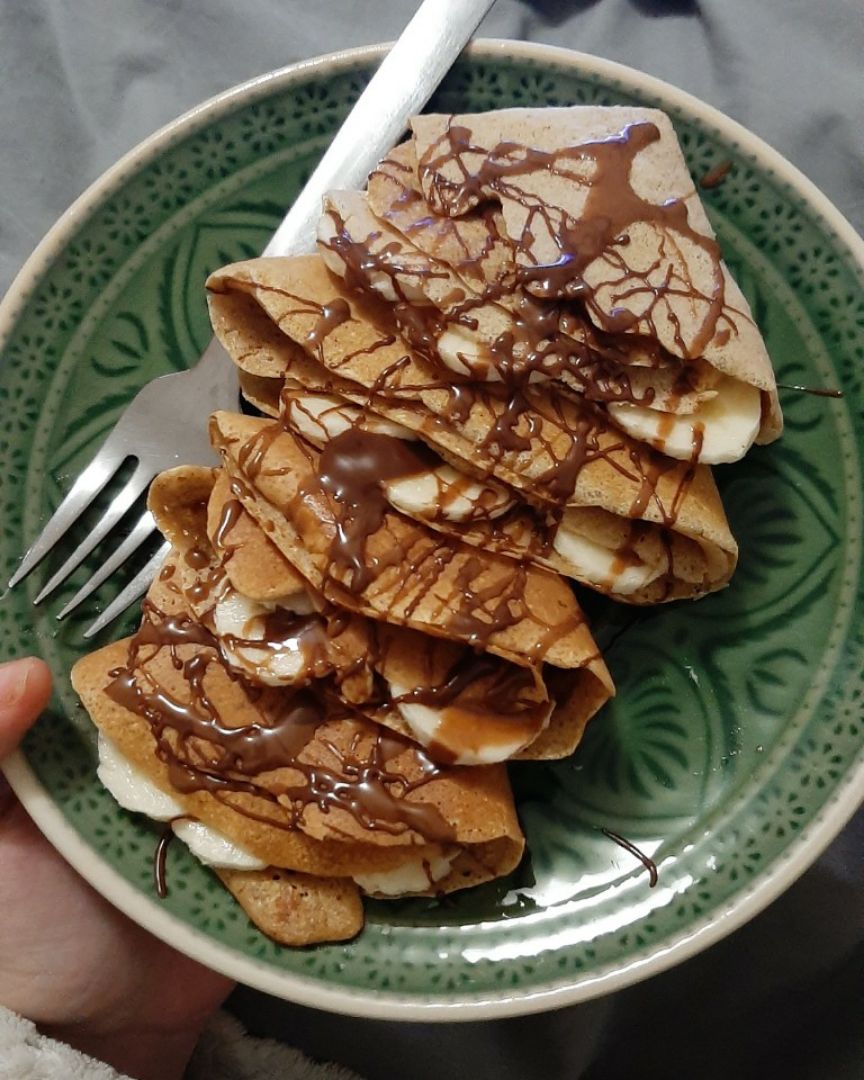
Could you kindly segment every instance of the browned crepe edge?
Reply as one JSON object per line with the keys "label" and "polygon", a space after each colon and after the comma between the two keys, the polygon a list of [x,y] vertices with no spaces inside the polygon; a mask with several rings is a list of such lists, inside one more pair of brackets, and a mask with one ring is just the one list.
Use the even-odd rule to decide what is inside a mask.
{"label": "browned crepe edge", "polygon": [[304,946],[319,943],[351,940],[363,929],[364,911],[358,887],[351,879],[317,877],[274,867],[256,871],[245,871],[215,867],[214,872],[235,898],[253,923],[268,937],[280,944],[288,946]]}

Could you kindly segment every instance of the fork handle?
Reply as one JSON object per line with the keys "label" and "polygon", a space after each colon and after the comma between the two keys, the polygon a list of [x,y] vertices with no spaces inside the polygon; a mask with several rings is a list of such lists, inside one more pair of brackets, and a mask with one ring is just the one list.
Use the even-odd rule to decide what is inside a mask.
{"label": "fork handle", "polygon": [[495,0],[425,0],[421,5],[364,90],[307,183],[264,250],[264,255],[286,255],[314,250],[316,230],[324,194],[333,188],[361,190],[376,164],[404,133],[409,119],[421,110],[468,41]]}

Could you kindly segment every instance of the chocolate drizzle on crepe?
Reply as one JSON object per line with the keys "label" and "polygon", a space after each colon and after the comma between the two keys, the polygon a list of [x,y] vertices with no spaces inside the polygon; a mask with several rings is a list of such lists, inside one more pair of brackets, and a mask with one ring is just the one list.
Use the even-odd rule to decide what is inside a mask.
{"label": "chocolate drizzle on crepe", "polygon": [[[516,270],[516,280],[537,296],[578,299],[584,303],[598,326],[611,333],[630,331],[639,321],[647,321],[653,332],[653,311],[665,297],[682,296],[707,305],[701,327],[688,347],[678,329],[675,341],[682,359],[698,358],[714,336],[724,309],[724,282],[719,245],[690,226],[686,202],[672,198],[658,205],[638,196],[631,183],[631,169],[636,155],[660,139],[659,129],[651,122],[636,122],[607,137],[548,152],[512,142],[502,142],[490,149],[474,145],[471,130],[450,120],[444,134],[418,162],[419,177],[426,182],[431,206],[436,212],[452,216],[462,215],[484,200],[501,196],[516,201],[528,212],[522,232],[515,242],[516,254],[526,262]],[[675,273],[671,263],[661,282],[655,283],[649,279],[657,264],[643,272],[632,269],[622,254],[629,244],[628,230],[638,221],[653,224],[661,237],[661,258],[669,232],[685,238],[705,254],[712,268],[712,288],[708,294],[696,289],[692,280]],[[588,191],[580,218],[573,218],[560,207],[557,218],[540,198],[531,198],[511,182],[514,177],[541,172],[563,177]],[[602,282],[603,287],[621,287],[609,312],[596,302],[597,286],[591,287],[582,276],[589,265],[602,255],[621,275]],[[554,240],[560,255],[553,264],[532,265],[531,247],[537,227],[544,229]],[[650,296],[648,308],[638,316],[627,306],[628,300]],[[459,168],[458,180],[448,180],[439,171],[454,162]],[[589,177],[567,166],[572,162],[588,162],[592,167]],[[464,164],[465,156],[483,159],[473,174]]]}
{"label": "chocolate drizzle on crepe", "polygon": [[[673,526],[676,514],[668,512],[657,496],[656,480],[667,470],[679,465],[644,446],[635,447],[628,464],[621,464],[618,441],[601,445],[601,434],[608,431],[608,419],[584,396],[567,397],[561,401],[547,395],[539,395],[524,379],[509,383],[474,383],[448,370],[443,380],[414,387],[398,381],[409,357],[404,357],[381,372],[367,394],[367,407],[374,408],[377,399],[398,404],[409,395],[441,389],[448,396],[440,421],[464,424],[475,407],[491,411],[493,418],[479,444],[496,465],[509,454],[540,453],[550,462],[545,473],[537,477],[531,489],[536,499],[542,500],[557,517],[574,490],[584,465],[601,457],[622,474],[637,477],[642,492],[630,516],[642,514],[649,498],[657,504],[665,526]],[[672,501],[676,508],[686,493],[693,474],[692,468],[681,468],[681,478]],[[428,456],[425,465],[418,462],[400,473],[394,472],[385,478],[412,475],[432,467]],[[400,440],[390,437],[390,447],[401,463],[393,469],[405,468],[406,450],[396,448]],[[314,332],[320,357],[325,336],[318,333],[318,326]],[[344,357],[339,366],[345,366],[354,356]],[[381,339],[380,345],[393,343],[389,336]],[[492,477],[491,470],[485,472],[485,480]],[[332,305],[321,305],[322,312]],[[360,258],[360,247],[354,253]],[[635,403],[642,399],[629,397]]]}
{"label": "chocolate drizzle on crepe", "polygon": [[[528,660],[533,664],[542,662],[551,646],[584,623],[578,604],[551,625],[525,602],[529,574],[545,573],[520,561],[494,557],[495,572],[489,575],[490,561],[471,548],[413,524],[404,539],[397,523],[406,521],[390,508],[383,485],[385,480],[409,477],[428,470],[437,458],[422,445],[352,427],[327,443],[321,453],[277,422],[263,426],[232,452],[237,462],[254,463],[258,475],[275,476],[291,471],[274,451],[272,464],[267,454],[282,433],[305,455],[308,466],[291,500],[279,509],[296,522],[313,513],[322,526],[319,536],[326,536],[326,555],[319,551],[316,562],[322,581],[314,583],[328,602],[369,614],[364,596],[375,590],[380,578],[395,565],[401,567],[405,585],[396,590],[394,600],[400,603],[410,594],[396,621],[409,622],[420,604],[431,597],[435,603],[442,635],[455,638],[477,649],[485,649],[497,634],[530,619],[538,632]],[[440,590],[444,573],[455,559],[457,564],[448,581],[446,597]]]}
{"label": "chocolate drizzle on crepe", "polygon": [[[417,673],[419,687],[394,697],[385,678],[378,687],[371,679],[363,679],[346,694],[345,681],[362,669],[387,674],[394,631],[342,611],[316,596],[317,612],[299,616],[281,608],[255,616],[244,634],[216,634],[227,664],[254,678],[257,666],[268,666],[284,651],[303,656],[302,670],[294,678],[293,685],[306,685],[314,679],[326,694],[330,693],[330,676],[338,688],[337,699],[350,701],[360,709],[394,708],[404,703],[424,704],[438,710],[443,731],[427,749],[435,761],[453,762],[461,746],[470,746],[477,737],[473,730],[479,722],[491,744],[499,740],[508,746],[524,731],[526,744],[547,725],[552,706],[538,669],[520,667],[499,657],[475,653],[468,645],[456,649],[456,660],[443,674],[433,659],[441,643],[404,628],[396,633],[396,642],[404,650],[406,641],[425,674]],[[359,505],[372,506],[381,496],[376,487],[382,456],[397,476],[428,465],[429,450],[390,436],[372,436],[369,453],[357,453],[352,439],[343,440],[340,450],[341,464],[321,458],[318,481],[324,473],[339,479],[338,493],[355,508]],[[482,573],[482,563],[470,563],[458,585],[464,592],[459,598],[470,612],[479,600],[469,585],[475,571]],[[489,631],[480,618],[469,615],[471,642]],[[234,499],[226,499],[218,515],[217,537]],[[344,651],[339,648],[339,635],[352,630],[354,639]],[[353,427],[344,433],[355,438],[372,434]],[[354,538],[362,547],[365,537],[360,531]],[[515,598],[505,590],[504,606]],[[239,521],[240,514],[232,507],[230,515]],[[212,628],[210,613],[205,613],[206,625]],[[359,476],[360,491],[351,488]],[[213,572],[209,564],[199,572]],[[361,549],[361,565],[367,566]]]}
{"label": "chocolate drizzle on crepe", "polygon": [[536,668],[523,668],[488,654],[477,654],[466,648],[439,682],[427,683],[390,698],[390,705],[413,704],[425,705],[439,712],[439,727],[427,751],[437,761],[453,761],[455,754],[451,748],[469,746],[476,742],[478,725],[482,724],[483,746],[509,745],[521,737],[526,745],[546,726],[553,706],[540,673]]}
{"label": "chocolate drizzle on crepe", "polygon": [[[672,367],[677,373],[672,396],[690,393],[696,376],[692,366],[680,361],[698,358],[712,339],[730,331],[717,329],[721,319],[732,325],[729,311],[724,308],[724,280],[717,242],[691,228],[683,198],[655,204],[637,195],[630,180],[634,157],[661,137],[654,123],[632,123],[608,137],[548,152],[513,142],[502,142],[490,149],[473,144],[471,131],[451,118],[444,133],[417,163],[420,181],[425,183],[432,211],[455,219],[463,215],[486,225],[487,242],[471,253],[463,243],[463,256],[448,259],[476,292],[451,302],[446,312],[409,303],[401,289],[398,276],[433,277],[439,274],[432,259],[422,268],[387,245],[373,254],[368,244],[381,234],[372,234],[364,244],[353,242],[337,210],[328,209],[336,236],[323,244],[343,259],[348,288],[371,290],[376,276],[387,275],[400,301],[393,307],[397,324],[415,349],[435,361],[437,338],[448,325],[477,327],[471,312],[484,304],[504,302],[514,327],[491,344],[488,359],[505,384],[522,383],[537,370],[554,379],[563,376],[588,400],[649,405],[654,397],[650,387],[638,394],[631,385],[627,369],[636,348],[641,366]],[[526,193],[513,180],[535,172],[563,178],[587,194],[579,219]],[[659,245],[658,258],[646,270],[635,271],[628,263],[629,229],[639,222],[654,225]],[[703,251],[711,271],[712,288],[702,293],[687,273],[676,269],[666,250],[676,255],[681,237]],[[685,342],[669,299],[695,300],[706,307],[702,323],[691,342]],[[515,201],[527,212],[521,235],[510,239],[494,223],[495,199]],[[412,169],[389,159],[383,165],[390,177],[403,186],[390,217],[423,197],[412,185]],[[675,328],[676,356],[658,342],[653,315],[661,304]],[[530,248],[540,227],[553,239],[559,254],[553,262],[539,265]],[[506,267],[485,281],[483,265],[491,245],[509,249]],[[611,268],[613,276],[589,286],[583,274],[601,257]],[[598,290],[617,290],[611,307],[597,303]],[[410,226],[401,226],[408,240],[429,222],[427,216]],[[441,173],[455,163],[460,174],[453,180]],[[436,218],[436,229],[448,218]]]}
{"label": "chocolate drizzle on crepe", "polygon": [[[337,718],[333,706],[311,690],[269,692],[247,682],[224,664],[215,637],[188,616],[168,616],[146,600],[141,630],[130,641],[125,667],[112,671],[106,693],[113,701],[146,720],[156,743],[156,756],[167,765],[172,785],[180,792],[207,791],[243,814],[281,828],[299,828],[307,807],[316,806],[323,812],[344,810],[364,829],[399,835],[413,830],[429,841],[451,841],[455,831],[433,804],[408,800],[408,795],[443,775],[441,768],[417,748],[398,736],[373,729],[344,708]],[[225,722],[205,684],[211,669],[241,684],[259,719],[236,728]],[[329,766],[304,760],[304,753],[323,723],[336,718],[353,720],[357,730],[348,749],[339,749],[331,740],[325,743],[336,764]],[[181,699],[155,681],[147,665],[161,649],[168,649],[172,668],[181,676],[184,689]],[[230,796],[239,792],[270,804],[282,813],[262,814]],[[263,784],[260,775],[285,768],[298,780]],[[414,780],[397,769],[394,762],[408,755]],[[180,649],[191,644],[194,650],[181,656]]]}
{"label": "chocolate drizzle on crepe", "polygon": [[224,503],[213,539],[214,548],[223,555],[223,560],[233,554],[233,549],[230,543],[229,536],[243,515],[244,511],[243,505],[239,498],[233,497]]}
{"label": "chocolate drizzle on crepe", "polygon": [[525,691],[536,687],[536,679],[532,670],[507,663],[494,656],[483,654],[478,655],[466,650],[449,670],[443,681],[438,684],[416,687],[392,699],[394,705],[404,702],[417,703],[440,709],[458,701],[466,705],[464,695],[479,683],[484,680],[483,708],[503,714],[518,714],[535,707],[535,702],[525,698]]}
{"label": "chocolate drizzle on crepe", "polygon": [[330,548],[330,561],[335,568],[347,571],[347,580],[343,579],[351,592],[361,593],[376,576],[376,568],[366,551],[368,538],[382,527],[390,508],[383,485],[389,480],[400,479],[426,472],[434,461],[421,445],[409,444],[400,439],[352,427],[327,443],[318,461],[316,485],[332,497],[339,509],[335,535]]}
{"label": "chocolate drizzle on crepe", "polygon": [[[457,286],[449,296],[445,311],[412,302],[400,281],[402,277],[427,279],[447,276],[448,271],[431,260],[421,267],[405,259],[396,243],[386,244],[378,252],[369,249],[379,234],[373,234],[362,242],[353,239],[341,214],[332,206],[328,212],[335,234],[321,245],[340,257],[345,269],[344,279],[347,290],[360,294],[374,293],[374,282],[385,275],[397,299],[389,309],[396,329],[413,349],[440,367],[437,349],[438,338],[450,327],[460,327],[472,331],[478,328],[477,308],[509,298],[513,328],[500,334],[488,347],[486,359],[506,385],[517,388],[526,383],[536,371],[553,378],[565,372],[575,381],[585,400],[649,405],[653,399],[651,387],[641,394],[634,392],[622,364],[625,354],[615,335],[598,330],[574,310],[566,314],[557,306],[529,294],[522,286],[530,284],[542,298],[560,271],[572,272],[569,264],[558,266],[553,274],[549,267],[521,267],[509,277],[485,284],[477,294]],[[642,342],[643,353],[654,353],[657,363],[663,363],[662,349],[654,343]],[[690,390],[689,373],[684,369],[679,376],[679,393]],[[316,329],[308,340],[320,343],[324,335]],[[322,315],[321,326],[329,326],[329,321]],[[455,374],[444,368],[449,381]],[[461,385],[456,374],[455,385]]]}
{"label": "chocolate drizzle on crepe", "polygon": [[[470,129],[450,121],[443,135],[418,162],[419,178],[426,182],[432,210],[454,217],[469,213],[489,219],[490,198],[507,197],[528,211],[521,237],[495,237],[512,249],[508,271],[483,281],[484,248],[453,264],[477,291],[454,289],[445,312],[430,304],[411,303],[402,280],[440,276],[450,270],[433,259],[417,261],[396,244],[375,245],[379,232],[356,241],[336,207],[327,209],[334,235],[321,243],[342,260],[346,288],[369,301],[382,274],[389,281],[397,301],[388,307],[395,329],[445,376],[440,386],[449,396],[441,421],[464,424],[479,400],[495,414],[481,444],[496,465],[507,455],[546,450],[551,460],[547,473],[537,479],[534,492],[554,508],[566,504],[585,465],[601,456],[626,475],[630,470],[616,459],[617,446],[599,448],[599,436],[609,428],[605,411],[596,407],[613,401],[648,406],[656,394],[650,385],[638,393],[631,384],[633,349],[638,350],[640,366],[672,368],[676,374],[668,392],[673,400],[693,392],[699,376],[699,366],[681,362],[698,358],[711,340],[730,331],[719,323],[732,321],[724,305],[724,279],[718,243],[692,228],[683,198],[654,204],[635,193],[629,178],[635,156],[661,138],[654,123],[632,123],[606,138],[548,152],[504,141],[490,150],[473,145]],[[502,382],[481,384],[442,367],[436,342],[448,327],[476,328],[475,309],[505,300],[512,327],[488,345],[488,360]],[[670,510],[657,499],[656,479],[666,471],[660,457],[641,447],[631,459],[641,489],[630,510],[631,517],[643,514],[650,499],[657,504],[665,527],[671,527],[693,475],[684,470]],[[579,220],[526,194],[512,182],[518,176],[543,171],[566,178],[587,192]],[[673,236],[686,239],[703,253],[711,274],[711,288],[704,294],[664,253]],[[628,229],[639,221],[655,225],[661,252],[652,267],[636,273],[627,263]],[[685,343],[674,310],[666,301],[678,297],[700,302],[705,311],[695,336]],[[534,231],[541,225],[553,237],[560,254],[553,264],[537,265],[531,252]],[[676,357],[658,342],[653,313],[665,302],[665,316],[675,327]],[[540,395],[528,384],[536,371],[551,379],[566,376],[566,385],[556,384],[558,394],[567,399],[566,408],[552,395]],[[589,287],[583,273],[602,256],[614,277]],[[549,421],[568,442],[553,449],[543,437],[543,411]],[[600,307],[595,296],[600,288],[618,290],[611,311]],[[692,462],[698,459],[702,443],[702,427],[694,423]],[[422,199],[406,178],[400,200]],[[459,167],[459,179],[446,179],[440,172],[454,161]],[[376,391],[387,395],[387,379],[379,378]],[[663,279],[655,282],[660,265],[668,265]],[[319,352],[323,338],[317,330],[313,335]],[[321,324],[328,324],[327,307],[322,309]],[[463,155],[469,155],[474,172],[463,163]],[[627,307],[635,300],[639,315]]]}

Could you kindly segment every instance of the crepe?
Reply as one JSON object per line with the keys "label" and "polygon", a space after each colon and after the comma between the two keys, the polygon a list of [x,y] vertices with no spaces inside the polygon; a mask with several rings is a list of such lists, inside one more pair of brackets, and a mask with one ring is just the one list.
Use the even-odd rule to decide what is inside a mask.
{"label": "crepe", "polygon": [[597,651],[572,591],[555,575],[488,553],[482,558],[470,547],[444,541],[428,529],[392,512],[377,491],[389,444],[380,447],[373,436],[353,431],[325,461],[313,448],[272,421],[219,412],[211,418],[211,438],[237,487],[244,506],[298,571],[321,595],[348,610],[443,637],[453,637],[519,663],[546,661],[561,667],[582,667]]}
{"label": "crepe", "polygon": [[[560,674],[524,663],[518,667],[470,648],[459,641],[434,639],[407,627],[382,624],[331,606],[291,566],[235,497],[225,472],[190,466],[168,470],[153,481],[148,502],[162,532],[173,542],[177,557],[169,564],[171,585],[180,592],[197,620],[213,634],[228,665],[262,685],[304,686],[326,680],[327,692],[379,723],[423,745],[435,760],[463,764],[486,764],[516,756],[529,759],[565,756],[576,748],[586,724],[612,693],[612,683],[589,637],[583,665],[571,673],[559,693]],[[268,576],[283,580],[283,591],[277,595],[263,587]],[[546,672],[552,672],[554,695],[546,685]]]}
{"label": "crepe", "polygon": [[142,774],[182,805],[184,814],[208,825],[268,865],[318,877],[345,879],[421,870],[424,863],[446,863],[437,880],[407,891],[427,894],[465,887],[509,871],[518,862],[523,846],[504,767],[451,768],[432,764],[417,748],[320,696],[301,690],[257,689],[230,673],[211,635],[185,609],[182,593],[163,578],[151,589],[139,634],[83,658],[73,668],[73,684],[96,724]]}
{"label": "crepe", "polygon": [[[559,380],[558,393],[575,392],[601,404],[646,402],[650,394],[650,407],[689,415],[717,395],[718,373],[702,358],[687,364],[685,380],[680,364],[666,361],[643,339],[627,338],[625,349],[552,300],[534,298],[523,286],[514,284],[512,260],[510,276],[490,283],[474,280],[472,289],[451,267],[410,242],[407,237],[374,214],[364,193],[335,191],[327,194],[318,228],[318,247],[326,265],[353,290],[373,294],[391,305],[392,316],[402,335],[420,352],[458,374],[474,380],[515,384]],[[422,245],[423,237],[412,230],[412,238]],[[434,216],[427,207],[424,228]]]}
{"label": "crepe", "polygon": [[[706,555],[680,534],[665,538],[660,530],[596,507],[570,507],[546,517],[518,500],[514,492],[490,480],[479,481],[424,450],[410,430],[383,419],[371,409],[358,407],[336,396],[285,388],[281,394],[281,422],[320,449],[355,424],[364,430],[382,433],[404,444],[393,452],[416,461],[410,475],[384,482],[383,489],[388,502],[395,509],[447,535],[481,549],[536,563],[626,600],[637,603],[694,594],[704,582]],[[720,576],[731,568],[731,560],[720,559],[716,566]]]}
{"label": "crepe", "polygon": [[[464,540],[518,557],[530,558],[629,602],[642,603],[697,596],[725,585],[735,566],[737,551],[709,468],[666,459],[624,435],[590,402],[560,398],[546,387],[529,385],[519,390],[447,380],[394,333],[373,301],[358,298],[329,273],[318,256],[259,260],[224,267],[207,281],[214,328],[236,362],[270,387],[258,393],[272,402],[280,366],[289,399],[297,387],[346,399],[407,429],[433,448],[446,463],[485,482],[494,480],[519,493],[523,509],[510,521],[464,535]],[[605,556],[602,573],[584,559],[586,543]],[[640,566],[643,583],[627,584],[627,572]],[[270,329],[261,330],[261,311],[269,315]],[[526,505],[539,513],[525,516]],[[546,525],[552,512],[554,529]]]}
{"label": "crepe", "polygon": [[309,586],[247,515],[223,472],[194,466],[181,466],[158,475],[151,486],[147,502],[161,531],[172,543],[177,556],[162,573],[171,570],[172,580],[197,621],[215,636],[224,658],[233,668],[266,686],[303,686],[313,680],[331,679],[345,703],[354,704],[370,699],[374,675],[370,659],[376,652],[366,620],[333,610]]}
{"label": "crepe", "polygon": [[[767,443],[781,434],[782,422],[771,363],[745,298],[725,265],[667,116],[655,109],[574,107],[561,109],[516,109],[463,116],[423,115],[412,120],[413,138],[393,150],[369,178],[369,208],[386,229],[396,229],[412,248],[454,271],[476,297],[466,307],[490,301],[517,314],[516,345],[531,346],[531,366],[605,402],[611,417],[625,429],[675,457],[711,462],[737,460],[754,440]],[[493,363],[514,375],[512,349],[497,349]],[[355,240],[366,246],[371,230],[354,221]],[[378,258],[366,259],[381,282],[380,237]],[[405,263],[388,235],[391,263]],[[426,268],[426,285],[437,275]]]}
{"label": "crepe", "polygon": [[[437,672],[425,662],[431,647],[421,636],[428,634],[496,655],[517,665],[537,669],[542,662],[574,671],[564,699],[553,703],[547,691],[535,704],[549,703],[539,724],[535,720],[520,756],[559,756],[575,748],[585,724],[614,689],[573,594],[558,577],[499,556],[483,555],[379,506],[380,517],[358,545],[351,535],[351,519],[319,484],[316,453],[277,425],[231,414],[216,414],[213,419],[213,442],[224,455],[227,472],[237,481],[244,507],[315,590],[330,602],[370,618],[415,631],[413,648],[401,648],[402,656],[413,659],[413,669],[397,673],[392,681],[403,688],[434,687],[447,671]],[[521,749],[512,745],[514,720],[529,717],[505,707],[505,726],[511,730],[508,756]],[[477,716],[477,738],[492,736],[495,720],[488,712],[483,725]],[[368,715],[403,731],[398,715],[373,711]],[[376,670],[387,677],[383,664],[387,651],[378,632]],[[346,533],[354,547],[341,554],[333,539]],[[471,743],[462,724],[460,760],[465,761]],[[254,457],[257,470],[253,478],[239,463]],[[438,752],[446,749],[441,731],[433,733]],[[538,740],[547,725],[555,731],[554,739]],[[368,506],[375,498],[364,488],[361,501]],[[505,682],[509,676],[499,665],[494,677]],[[365,568],[360,581],[354,579],[358,566]],[[531,678],[522,683],[530,694]],[[540,673],[531,677],[542,686]]]}
{"label": "crepe", "polygon": [[362,903],[357,885],[348,879],[314,877],[273,867],[260,871],[244,871],[220,868],[214,871],[258,928],[277,943],[289,946],[301,946],[352,939],[362,928],[364,919]]}

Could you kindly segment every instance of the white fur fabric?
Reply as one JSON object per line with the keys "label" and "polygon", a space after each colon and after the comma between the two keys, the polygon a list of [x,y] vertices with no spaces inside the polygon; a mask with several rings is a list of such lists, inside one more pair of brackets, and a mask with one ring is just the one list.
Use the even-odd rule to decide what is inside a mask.
{"label": "white fur fabric", "polygon": [[[211,1020],[194,1054],[186,1075],[187,1080],[360,1080],[355,1073],[341,1066],[314,1063],[297,1050],[268,1039],[257,1039],[248,1035],[238,1021],[225,1012],[220,1012]],[[33,1023],[0,1006],[0,1080],[131,1080],[126,1075],[61,1043],[41,1035]]]}

